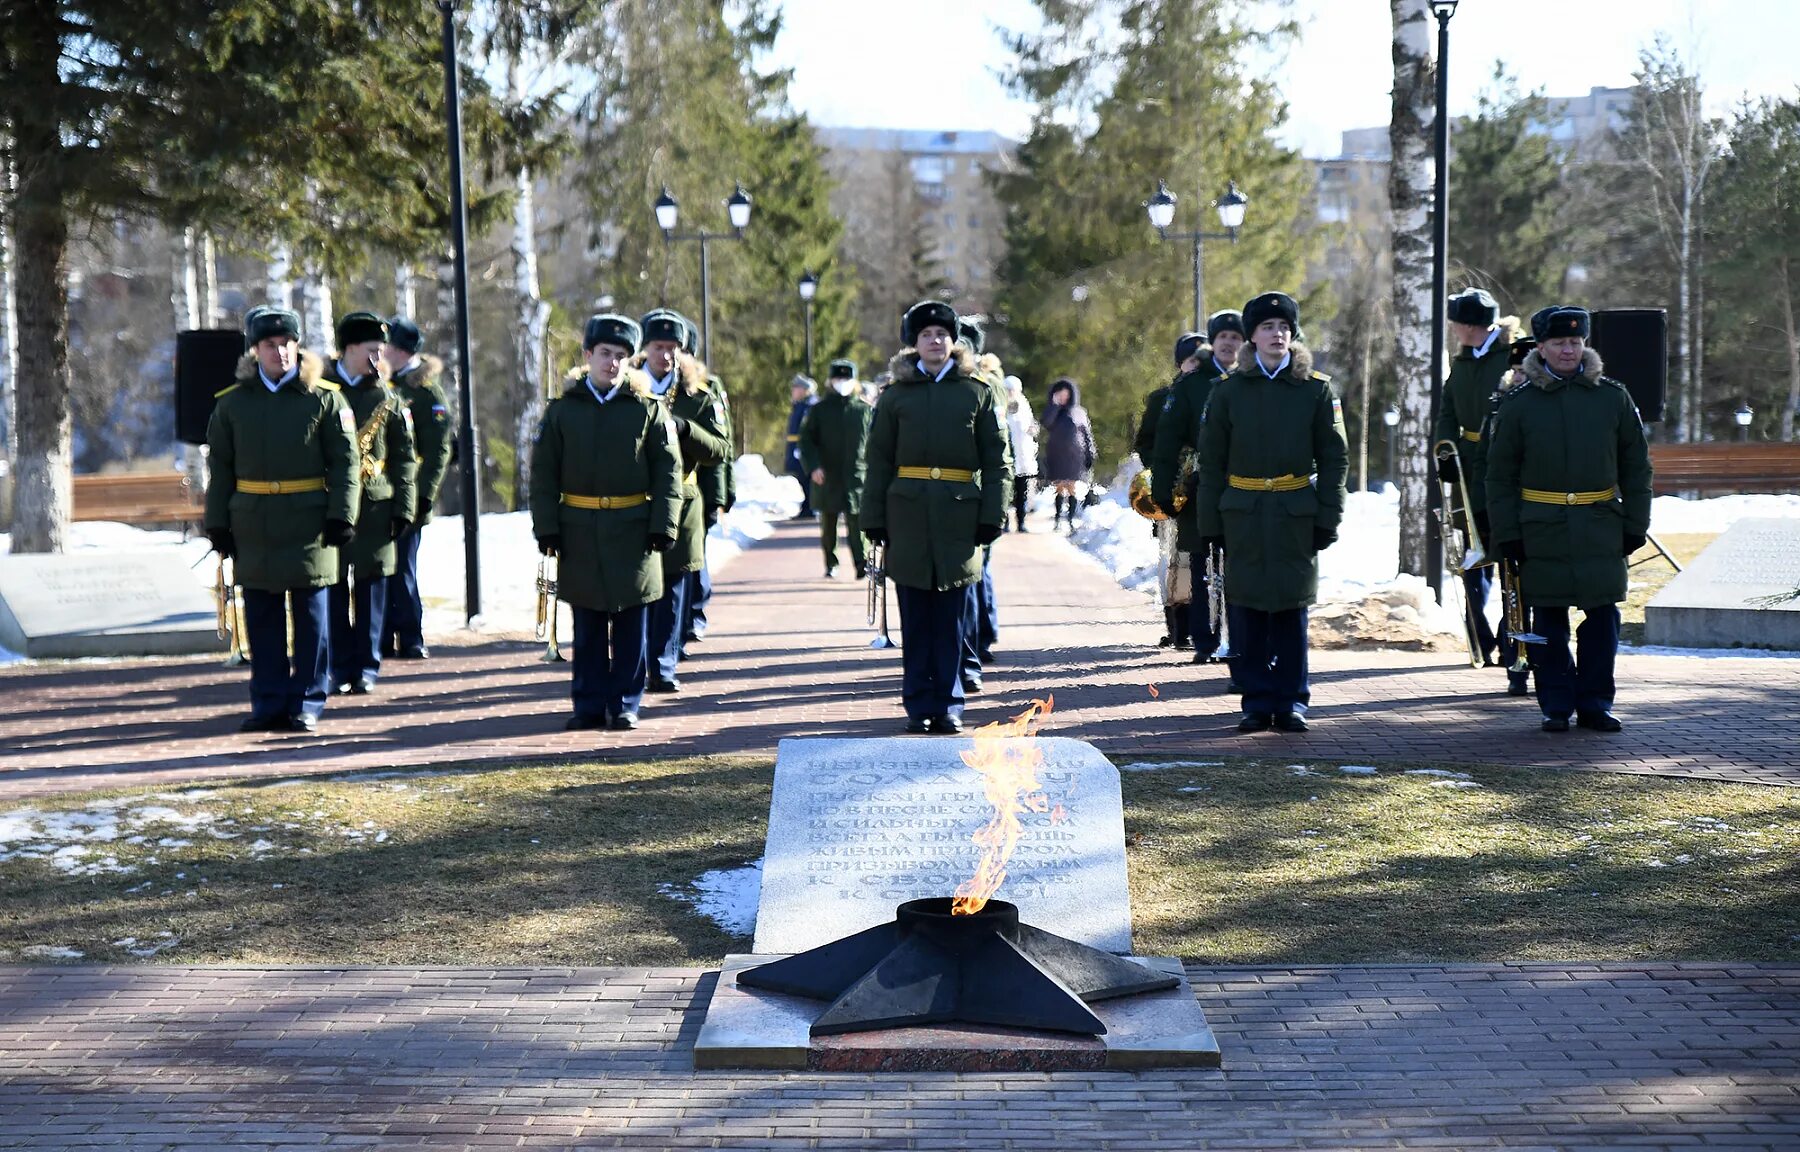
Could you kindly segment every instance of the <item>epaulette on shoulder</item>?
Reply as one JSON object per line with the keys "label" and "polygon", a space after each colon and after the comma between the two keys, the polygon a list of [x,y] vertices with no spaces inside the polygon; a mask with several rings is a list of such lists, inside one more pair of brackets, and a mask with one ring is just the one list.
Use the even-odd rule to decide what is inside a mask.
{"label": "epaulette on shoulder", "polygon": [[1315,370],[1310,372],[1310,379],[1314,381],[1323,383],[1330,384],[1333,379],[1327,374]]}
{"label": "epaulette on shoulder", "polygon": [[241,384],[235,383],[213,394],[215,400],[222,398],[227,395],[240,389]]}
{"label": "epaulette on shoulder", "polygon": [[1599,379],[1598,383],[1605,386],[1609,386],[1619,390],[1628,391],[1625,385],[1620,381],[1610,377],[1603,375]]}
{"label": "epaulette on shoulder", "polygon": [[339,383],[321,378],[316,382],[316,386],[323,390],[334,392],[341,392],[342,387]]}

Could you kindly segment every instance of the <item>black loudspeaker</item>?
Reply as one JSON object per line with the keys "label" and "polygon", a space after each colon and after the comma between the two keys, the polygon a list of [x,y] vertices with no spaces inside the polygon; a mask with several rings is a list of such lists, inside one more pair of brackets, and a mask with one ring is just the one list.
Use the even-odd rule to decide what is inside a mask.
{"label": "black loudspeaker", "polygon": [[1667,313],[1662,309],[1610,309],[1592,312],[1590,344],[1602,358],[1604,375],[1624,384],[1636,403],[1642,420],[1648,423],[1663,420],[1666,401],[1668,358]]}
{"label": "black loudspeaker", "polygon": [[181,330],[176,338],[176,420],[178,441],[197,445],[206,443],[208,425],[217,394],[233,384],[236,367],[246,350],[245,338],[241,330]]}

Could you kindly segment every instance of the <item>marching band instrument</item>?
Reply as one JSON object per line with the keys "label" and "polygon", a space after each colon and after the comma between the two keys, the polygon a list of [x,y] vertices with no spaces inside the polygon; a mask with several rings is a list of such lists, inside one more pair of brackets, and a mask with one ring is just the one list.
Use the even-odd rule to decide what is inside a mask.
{"label": "marching band instrument", "polygon": [[[1440,463],[1446,459],[1459,459],[1456,484],[1440,479],[1438,510],[1440,544],[1446,569],[1461,574],[1482,566],[1485,560],[1456,445],[1447,438],[1434,442],[1434,456]],[[1447,581],[1446,605],[1453,597],[1458,603],[1470,665],[1479,669],[1486,658],[1475,613],[1480,610],[1467,596],[1461,581]],[[1463,524],[1460,533],[1456,524],[1459,516]]]}
{"label": "marching band instrument", "polygon": [[221,554],[218,560],[214,592],[217,611],[217,635],[229,641],[230,649],[224,663],[229,667],[242,665],[248,659],[241,605],[236,594],[234,564],[230,577],[226,573],[227,557]]}
{"label": "marching band instrument", "polygon": [[1151,467],[1144,467],[1134,476],[1128,487],[1128,505],[1139,515],[1151,521],[1164,521],[1181,512],[1185,507],[1188,499],[1190,482],[1194,468],[1194,454],[1188,450],[1184,450],[1181,457],[1182,467],[1172,494],[1172,509],[1166,511],[1156,504],[1151,495],[1153,479]]}
{"label": "marching band instrument", "polygon": [[1205,574],[1208,586],[1207,599],[1207,620],[1209,633],[1218,638],[1218,646],[1211,658],[1211,663],[1230,659],[1225,592],[1225,561],[1223,549],[1215,546],[1207,548],[1205,558]]}
{"label": "marching band instrument", "polygon": [[[1493,563],[1486,558],[1485,550],[1471,506],[1467,479],[1461,468],[1456,445],[1445,438],[1434,443],[1434,453],[1438,459],[1457,458],[1459,464],[1455,485],[1440,480],[1442,498],[1440,503],[1450,524],[1454,525],[1454,517],[1458,512],[1462,515],[1466,538],[1455,559],[1457,570],[1466,572]],[[1446,531],[1445,538],[1447,542],[1451,540],[1452,534]],[[1449,499],[1453,495],[1457,496],[1454,503]]]}
{"label": "marching band instrument", "polygon": [[540,657],[540,662],[563,662],[565,658],[560,651],[557,638],[559,609],[558,584],[559,571],[551,569],[552,557],[541,554],[536,582],[537,594],[535,638],[546,641],[546,650]]}
{"label": "marching band instrument", "polygon": [[[1499,565],[1503,602],[1507,631],[1517,644],[1542,644],[1547,642],[1543,636],[1530,630],[1527,623],[1525,606],[1523,602],[1521,576],[1516,562],[1504,559]],[[1522,672],[1528,669],[1529,664],[1523,648],[1518,648],[1516,660],[1510,671]]]}
{"label": "marching band instrument", "polygon": [[889,635],[887,613],[887,593],[885,567],[886,544],[876,544],[872,547],[867,566],[868,586],[868,624],[872,627],[878,627],[878,634],[870,643],[871,648],[884,649],[896,646]]}

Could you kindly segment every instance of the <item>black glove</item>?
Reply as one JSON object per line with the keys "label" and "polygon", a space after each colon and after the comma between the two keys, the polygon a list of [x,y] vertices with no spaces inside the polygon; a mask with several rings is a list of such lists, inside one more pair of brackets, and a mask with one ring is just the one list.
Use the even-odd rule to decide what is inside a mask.
{"label": "black glove", "polygon": [[1647,544],[1647,535],[1625,534],[1623,541],[1624,556],[1629,557]]}
{"label": "black glove", "polygon": [[863,533],[872,544],[884,546],[888,543],[888,537],[885,528],[864,528]]}
{"label": "black glove", "polygon": [[1498,545],[1502,558],[1510,562],[1521,563],[1527,559],[1525,547],[1522,539],[1504,541]]}
{"label": "black glove", "polygon": [[232,531],[222,528],[209,531],[207,535],[213,550],[223,557],[230,557],[234,555],[235,543]]}
{"label": "black glove", "polygon": [[716,505],[707,507],[705,514],[706,523],[709,527],[717,525],[720,521],[723,509]]}
{"label": "black glove", "polygon": [[537,537],[537,543],[540,553],[546,556],[558,556],[561,548],[561,538],[559,534],[553,534]]}
{"label": "black glove", "polygon": [[690,421],[685,417],[677,415],[672,417],[678,437],[688,435],[690,426]]}
{"label": "black glove", "polygon": [[1459,474],[1458,460],[1455,453],[1438,458],[1436,476],[1442,483],[1454,483],[1458,480]]}
{"label": "black glove", "polygon": [[674,547],[677,541],[676,537],[658,534],[648,537],[648,547],[654,552],[664,552]]}
{"label": "black glove", "polygon": [[433,505],[432,499],[428,498],[420,498],[417,502],[417,522],[422,523],[428,519],[432,511]]}
{"label": "black glove", "polygon": [[412,528],[412,521],[393,516],[390,520],[390,539],[397,541],[407,533]]}
{"label": "black glove", "polygon": [[1338,540],[1336,530],[1314,526],[1313,531],[1313,550],[1315,554],[1328,548]]}
{"label": "black glove", "polygon": [[997,524],[983,524],[976,526],[975,539],[979,545],[988,545],[997,540],[1001,534],[1001,526]]}
{"label": "black glove", "polygon": [[326,519],[323,532],[323,542],[326,547],[341,548],[349,546],[354,540],[356,536],[355,528],[347,521],[335,519]]}

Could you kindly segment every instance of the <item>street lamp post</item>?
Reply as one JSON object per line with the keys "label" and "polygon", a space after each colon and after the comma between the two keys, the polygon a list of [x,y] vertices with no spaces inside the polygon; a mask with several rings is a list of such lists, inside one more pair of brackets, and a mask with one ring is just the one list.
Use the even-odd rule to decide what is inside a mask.
{"label": "street lamp post", "polygon": [[472,622],[481,612],[478,532],[481,450],[475,431],[469,322],[466,249],[467,245],[467,217],[464,185],[457,36],[453,0],[438,0],[442,19],[442,48],[447,118],[447,137],[450,171],[451,213],[458,380],[457,385],[460,409],[462,519],[465,557],[465,621]]}
{"label": "street lamp post", "polygon": [[798,283],[798,294],[804,305],[805,329],[805,352],[806,372],[809,377],[814,377],[813,307],[818,285],[818,278],[808,269],[803,274]]}
{"label": "street lamp post", "polygon": [[653,211],[666,243],[688,240],[698,241],[700,248],[702,303],[700,352],[702,361],[710,361],[710,332],[711,320],[709,243],[715,240],[742,240],[751,216],[752,199],[739,182],[725,204],[731,231],[727,233],[709,231],[703,228],[687,233],[675,232],[679,216],[679,204],[665,184],[653,206]]}
{"label": "street lamp post", "polygon": [[1739,443],[1748,442],[1749,428],[1754,417],[1754,411],[1745,400],[1733,414],[1738,430],[1738,439]]}
{"label": "street lamp post", "polygon": [[[1432,259],[1431,383],[1427,430],[1436,427],[1442,399],[1445,354],[1448,224],[1447,208],[1448,114],[1448,78],[1449,22],[1460,0],[1429,0],[1431,10],[1438,22],[1437,66],[1434,129],[1434,193]],[[1432,593],[1442,603],[1442,554],[1441,493],[1438,485],[1428,483],[1427,550],[1424,575]]]}
{"label": "street lamp post", "polygon": [[1389,486],[1394,487],[1394,444],[1396,429],[1400,419],[1400,413],[1396,407],[1390,406],[1382,413],[1382,420],[1386,428],[1386,473]]}
{"label": "street lamp post", "polygon": [[1234,181],[1228,181],[1228,191],[1214,202],[1224,232],[1195,231],[1172,233],[1167,230],[1173,221],[1176,196],[1168,190],[1165,181],[1159,179],[1157,193],[1142,204],[1162,241],[1189,241],[1192,245],[1194,331],[1203,331],[1205,326],[1202,242],[1208,239],[1226,239],[1236,244],[1249,199],[1237,189]]}

